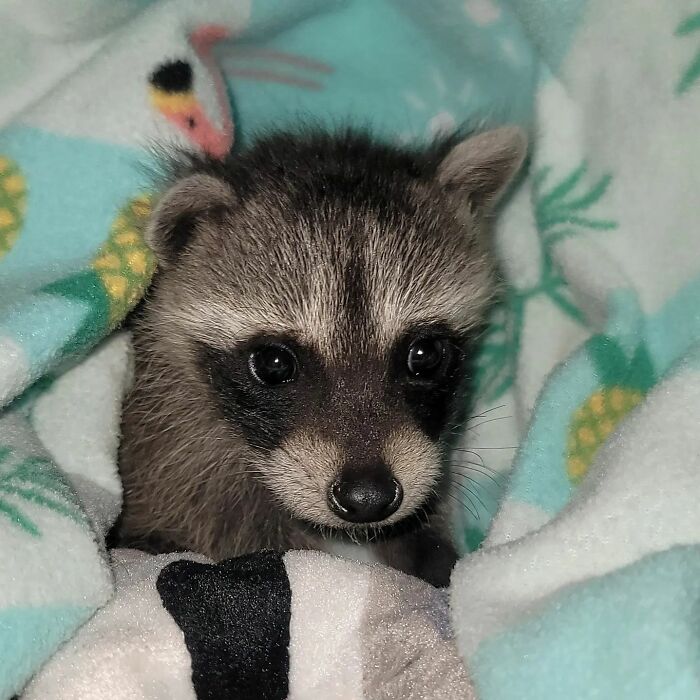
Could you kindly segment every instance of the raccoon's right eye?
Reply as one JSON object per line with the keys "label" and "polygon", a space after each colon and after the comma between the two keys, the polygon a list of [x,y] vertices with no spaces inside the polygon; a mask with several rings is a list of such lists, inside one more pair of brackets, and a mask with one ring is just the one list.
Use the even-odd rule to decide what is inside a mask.
{"label": "raccoon's right eye", "polygon": [[251,373],[256,380],[263,384],[273,386],[291,382],[296,378],[298,370],[297,360],[292,351],[284,346],[275,344],[270,344],[257,347],[250,353],[248,366]]}

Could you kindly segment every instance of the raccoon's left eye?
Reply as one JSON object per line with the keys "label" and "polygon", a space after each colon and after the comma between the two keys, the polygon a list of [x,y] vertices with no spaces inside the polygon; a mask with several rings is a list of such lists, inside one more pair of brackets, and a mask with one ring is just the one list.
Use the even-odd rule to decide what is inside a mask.
{"label": "raccoon's left eye", "polygon": [[410,345],[407,360],[407,369],[410,376],[422,379],[430,379],[439,373],[445,361],[447,354],[447,345],[443,339],[432,337],[418,338]]}
{"label": "raccoon's left eye", "polygon": [[249,355],[249,368],[252,375],[261,383],[272,386],[288,383],[294,380],[297,374],[297,360],[292,351],[281,345],[271,344],[257,347]]}

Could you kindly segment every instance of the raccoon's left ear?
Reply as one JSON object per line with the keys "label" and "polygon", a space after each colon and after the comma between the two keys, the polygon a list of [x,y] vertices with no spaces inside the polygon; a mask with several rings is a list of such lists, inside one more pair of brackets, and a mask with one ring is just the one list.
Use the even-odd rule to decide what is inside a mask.
{"label": "raccoon's left ear", "polygon": [[203,173],[195,173],[178,180],[168,189],[160,197],[150,217],[145,233],[146,241],[154,252],[162,268],[174,262],[195,234],[198,223],[206,216],[217,210],[234,205],[235,195],[227,183],[211,175]]}
{"label": "raccoon's left ear", "polygon": [[437,180],[445,190],[465,199],[474,213],[487,211],[496,204],[521,166],[527,151],[527,137],[521,127],[505,126],[474,135],[459,143],[450,150],[439,165],[437,171]]}

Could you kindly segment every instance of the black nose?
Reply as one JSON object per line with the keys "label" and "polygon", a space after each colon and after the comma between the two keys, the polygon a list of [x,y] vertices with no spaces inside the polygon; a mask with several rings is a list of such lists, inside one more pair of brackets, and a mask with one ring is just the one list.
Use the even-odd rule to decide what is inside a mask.
{"label": "black nose", "polygon": [[347,521],[354,523],[369,523],[384,520],[397,511],[402,501],[403,493],[401,485],[389,475],[383,475],[372,477],[342,478],[333,483],[329,491],[328,501],[331,508],[337,515]]}

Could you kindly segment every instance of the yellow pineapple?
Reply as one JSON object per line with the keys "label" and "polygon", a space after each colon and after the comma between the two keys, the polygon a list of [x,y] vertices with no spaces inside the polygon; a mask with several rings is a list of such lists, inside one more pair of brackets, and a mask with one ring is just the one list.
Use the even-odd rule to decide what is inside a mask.
{"label": "yellow pineapple", "polygon": [[155,258],[143,239],[143,231],[151,206],[151,199],[146,195],[135,197],[122,207],[111,226],[108,237],[93,259],[89,268],[45,286],[41,291],[45,294],[55,295],[79,302],[86,310],[80,324],[60,348],[60,352],[65,355],[85,352],[120,323],[143,295],[155,270]]}
{"label": "yellow pineapple", "polygon": [[18,238],[22,225],[26,208],[26,182],[17,164],[7,157],[0,155],[0,260],[12,249]]}
{"label": "yellow pineapple", "polygon": [[151,208],[150,196],[144,195],[133,199],[122,208],[113,223],[108,239],[102,247],[93,261],[92,266],[109,298],[109,325],[114,326],[121,321],[142,296],[155,270],[155,258],[143,239],[142,233]]}
{"label": "yellow pineapple", "polygon": [[631,360],[627,358],[619,344],[609,336],[599,336],[589,341],[588,349],[603,385],[587,399],[573,414],[567,442],[567,472],[571,481],[576,484],[585,476],[602,444],[632,409],[638,405],[655,382],[653,367],[646,348],[640,344]]}

